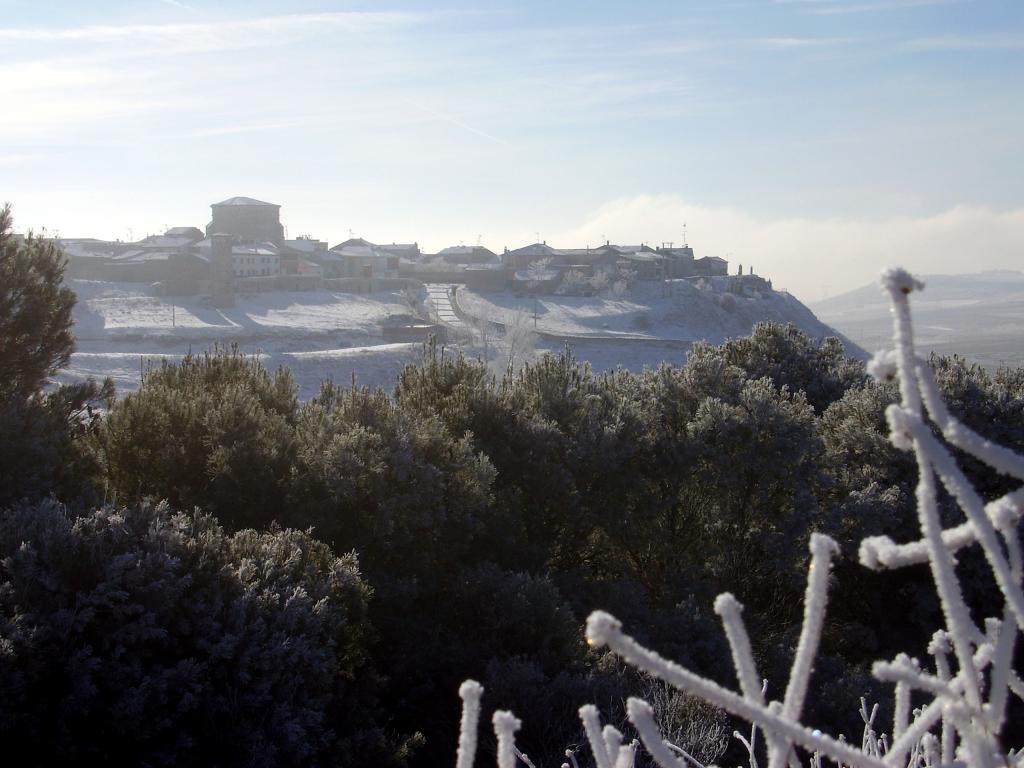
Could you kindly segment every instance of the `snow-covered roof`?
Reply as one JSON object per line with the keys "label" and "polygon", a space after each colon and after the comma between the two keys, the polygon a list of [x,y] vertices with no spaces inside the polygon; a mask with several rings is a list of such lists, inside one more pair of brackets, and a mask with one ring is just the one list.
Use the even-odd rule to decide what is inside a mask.
{"label": "snow-covered roof", "polygon": [[280,208],[279,205],[262,201],[247,197],[239,196],[235,196],[227,199],[218,203],[214,203],[211,207],[233,206],[266,206]]}
{"label": "snow-covered roof", "polygon": [[313,253],[317,251],[325,250],[326,246],[319,241],[308,238],[298,238],[283,241],[283,247],[303,253]]}
{"label": "snow-covered roof", "polygon": [[202,239],[202,231],[195,227],[185,226],[173,227],[167,230],[164,234],[167,236],[188,236],[194,240]]}
{"label": "snow-covered roof", "polygon": [[[256,243],[251,241],[247,242],[243,242],[233,241],[231,246],[233,254],[240,255],[278,255],[278,250],[277,246],[269,242]],[[201,253],[208,254],[212,251],[212,238],[208,237],[194,244]]]}
{"label": "snow-covered roof", "polygon": [[249,255],[272,256],[278,255],[278,249],[271,243],[237,243],[232,246],[232,253],[235,255]]}
{"label": "snow-covered roof", "polygon": [[102,256],[109,256],[126,247],[125,243],[101,240],[93,238],[61,238],[54,241],[68,256],[77,256],[86,257],[95,255]]}
{"label": "snow-covered roof", "polygon": [[462,245],[447,247],[438,252],[437,257],[450,263],[496,263],[500,261],[499,257],[492,251],[482,246],[469,246]]}
{"label": "snow-covered roof", "polygon": [[392,255],[385,252],[373,245],[344,245],[337,246],[331,251],[344,258],[381,259],[392,257]]}
{"label": "snow-covered roof", "polygon": [[721,257],[715,256],[706,256],[696,260],[697,261],[715,261],[725,263],[727,263],[727,260]]}
{"label": "snow-covered roof", "polygon": [[338,251],[348,246],[373,246],[374,244],[362,238],[351,238],[334,246],[329,250]]}
{"label": "snow-covered roof", "polygon": [[64,253],[69,258],[111,258],[115,253],[114,249],[102,250],[94,244],[78,242],[66,242],[60,241],[59,246]]}
{"label": "snow-covered roof", "polygon": [[647,253],[653,253],[654,249],[645,244],[638,244],[634,245],[617,245],[605,246],[622,254],[642,252]]}
{"label": "snow-covered roof", "polygon": [[160,261],[167,261],[171,259],[174,254],[166,251],[158,251],[132,250],[114,257],[113,261],[118,264]]}
{"label": "snow-covered roof", "polygon": [[377,247],[382,250],[388,252],[398,255],[404,255],[410,253],[419,253],[419,247],[417,243],[393,243],[391,244],[377,244]]}
{"label": "snow-covered roof", "polygon": [[478,253],[494,254],[493,252],[482,246],[472,246],[460,245],[458,246],[450,246],[445,248],[438,252],[438,255],[472,255]]}
{"label": "snow-covered roof", "polygon": [[510,256],[530,256],[543,257],[555,255],[555,250],[544,243],[534,243],[508,252]]}
{"label": "snow-covered roof", "polygon": [[638,252],[630,252],[621,254],[623,258],[629,261],[640,262],[653,262],[662,261],[664,257],[662,255],[654,253]]}
{"label": "snow-covered roof", "polygon": [[185,235],[152,235],[140,241],[140,245],[152,246],[162,248],[179,248],[195,243],[197,238]]}

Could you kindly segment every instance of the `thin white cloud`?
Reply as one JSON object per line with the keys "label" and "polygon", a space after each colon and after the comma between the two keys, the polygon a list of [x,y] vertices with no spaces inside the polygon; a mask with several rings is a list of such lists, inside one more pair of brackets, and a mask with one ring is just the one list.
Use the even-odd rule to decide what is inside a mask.
{"label": "thin white cloud", "polygon": [[951,35],[912,39],[904,42],[900,47],[906,50],[918,52],[961,52],[1011,50],[1024,50],[1024,36],[1020,35],[1000,34],[981,34],[979,35]]}
{"label": "thin white cloud", "polygon": [[863,2],[845,3],[841,2],[816,4],[810,11],[817,15],[835,15],[886,12],[945,5],[961,2],[961,0],[879,0],[875,2]]}
{"label": "thin white cloud", "polygon": [[0,41],[19,42],[108,42],[145,40],[214,41],[218,35],[233,34],[291,34],[313,30],[321,30],[326,27],[352,30],[407,24],[417,18],[415,14],[400,12],[329,12],[319,13],[292,14],[199,23],[97,25],[63,28],[25,27],[20,28],[0,27]]}
{"label": "thin white cloud", "polygon": [[613,241],[680,242],[683,222],[688,226],[688,239],[698,256],[717,255],[729,258],[731,269],[742,263],[807,302],[870,283],[885,267],[898,265],[921,273],[953,273],[1003,268],[1020,268],[1024,258],[1024,207],[1002,211],[976,206],[958,206],[930,216],[877,218],[832,217],[828,218],[799,217],[769,218],[730,208],[693,205],[678,197],[645,195],[611,201],[590,215],[582,224],[548,239],[553,243],[595,243],[605,236]]}
{"label": "thin white cloud", "polygon": [[494,142],[505,146],[509,146],[509,142],[473,126],[451,115],[440,112],[414,100],[403,96],[402,100],[414,107],[440,120],[444,121]]}
{"label": "thin white cloud", "polygon": [[[0,123],[0,139],[24,141],[36,133],[77,142],[89,138],[78,129],[88,127],[98,139],[103,125],[123,136],[134,131],[137,138],[152,134],[153,125],[132,124],[128,118],[172,110],[178,112],[159,127],[180,135],[191,129],[239,133],[247,129],[238,127],[244,120],[268,130],[306,113],[295,108],[301,103],[311,71],[319,79],[332,70],[314,68],[315,54],[305,45],[299,53],[281,52],[274,55],[288,60],[278,68],[272,64],[271,50],[291,42],[355,31],[348,40],[365,52],[372,44],[381,47],[378,31],[399,29],[418,16],[402,13],[347,13],[340,12],[281,15],[198,23],[99,25],[65,28],[0,28],[0,49],[26,52],[24,61],[13,58],[0,66],[0,100],[19,103]],[[367,81],[374,58],[358,56],[334,77],[351,96],[358,83]],[[234,105],[223,123],[211,123],[208,112],[198,113],[195,108],[215,100]],[[259,48],[266,55],[250,58],[235,56],[234,51]],[[217,56],[217,65],[191,54]],[[214,67],[219,75],[212,83],[207,75]],[[272,90],[281,95],[268,102],[265,95]],[[346,91],[335,89],[335,97],[344,99]],[[50,50],[60,52],[45,59]]]}
{"label": "thin white cloud", "polygon": [[854,41],[850,38],[822,37],[769,37],[756,39],[753,43],[759,47],[778,50],[801,50],[827,48],[847,45]]}

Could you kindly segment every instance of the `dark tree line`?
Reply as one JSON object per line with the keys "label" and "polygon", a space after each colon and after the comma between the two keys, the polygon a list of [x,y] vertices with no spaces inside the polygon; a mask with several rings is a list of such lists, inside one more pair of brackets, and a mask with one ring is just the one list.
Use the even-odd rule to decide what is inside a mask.
{"label": "dark tree line", "polygon": [[[823,658],[816,669],[810,720],[854,735],[858,696],[879,697],[868,675],[869,661],[909,647],[922,652],[940,616],[927,572],[867,573],[855,562],[861,536],[879,533],[914,538],[915,464],[888,443],[883,413],[897,390],[871,381],[833,338],[814,342],[792,327],[760,324],[748,338],[695,346],[684,363],[642,372],[597,374],[563,353],[496,380],[483,364],[428,344],[422,362],[405,369],[392,393],[324,384],[318,397],[301,403],[288,370],[269,371],[234,350],[207,353],[148,370],[138,390],[115,399],[101,384],[41,390],[71,352],[70,297],[60,286],[61,257],[38,239],[14,244],[5,218],[0,234],[0,354],[15,363],[2,369],[0,520],[0,657],[3,740],[30,738],[54,745],[52,761],[69,754],[95,755],[119,763],[203,762],[220,765],[451,763],[457,728],[456,687],[468,676],[485,683],[488,707],[513,707],[525,722],[521,741],[531,755],[553,765],[580,736],[576,708],[592,700],[615,719],[626,695],[651,693],[651,683],[582,644],[581,621],[595,607],[610,610],[650,646],[733,687],[727,648],[710,605],[726,589],[745,602],[760,667],[779,690],[784,685],[799,624],[809,534],[824,530],[842,543]],[[989,373],[958,358],[932,358],[941,388],[958,414],[973,428],[1019,450],[1024,448],[1024,370]],[[964,557],[974,605],[981,609],[992,592],[984,569]],[[968,473],[987,497],[1007,491],[1005,479],[967,461]],[[725,720],[690,703],[674,702],[661,715],[679,719]]]}

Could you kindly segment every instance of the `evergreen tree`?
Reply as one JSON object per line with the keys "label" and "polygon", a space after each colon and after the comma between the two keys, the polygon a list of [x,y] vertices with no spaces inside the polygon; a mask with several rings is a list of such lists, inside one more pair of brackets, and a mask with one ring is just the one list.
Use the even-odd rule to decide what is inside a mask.
{"label": "evergreen tree", "polygon": [[12,231],[11,207],[6,204],[0,212],[0,402],[15,397],[26,398],[40,389],[46,379],[69,361],[74,342],[71,313],[75,300],[74,293],[62,284],[66,261],[58,247],[52,242],[30,236],[23,241],[16,240]]}
{"label": "evergreen tree", "polygon": [[0,507],[22,498],[37,499],[53,493],[68,501],[91,495],[91,480],[97,469],[81,438],[98,425],[93,405],[113,397],[113,384],[108,380],[101,384],[91,381],[42,392],[48,378],[69,361],[74,345],[71,313],[76,295],[62,283],[66,261],[54,243],[31,236],[21,242],[13,236],[10,205],[0,210],[0,468]]}

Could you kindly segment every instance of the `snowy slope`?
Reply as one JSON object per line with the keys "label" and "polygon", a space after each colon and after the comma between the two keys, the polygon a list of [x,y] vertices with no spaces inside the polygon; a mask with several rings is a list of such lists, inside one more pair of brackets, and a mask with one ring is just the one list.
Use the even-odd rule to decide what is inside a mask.
{"label": "snowy slope", "polygon": [[[688,281],[674,281],[669,295],[660,283],[641,283],[634,287],[628,296],[620,298],[555,296],[519,297],[510,292],[483,293],[460,289],[457,296],[460,307],[472,317],[484,317],[497,322],[506,322],[518,312],[526,314],[531,324],[536,310],[536,330],[556,337],[595,338],[621,337],[625,340],[677,341],[688,342],[704,340],[719,344],[727,338],[746,335],[758,321],[793,323],[815,339],[836,334],[835,330],[820,322],[809,309],[788,293],[771,291],[747,297],[701,290]],[[852,348],[850,353],[858,354],[859,350]]]}

